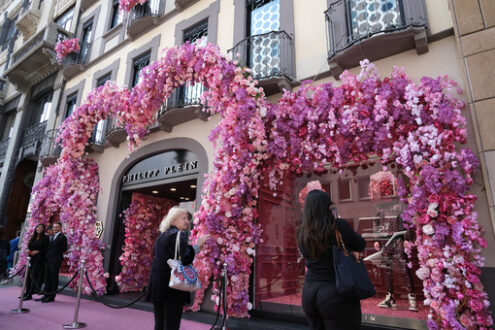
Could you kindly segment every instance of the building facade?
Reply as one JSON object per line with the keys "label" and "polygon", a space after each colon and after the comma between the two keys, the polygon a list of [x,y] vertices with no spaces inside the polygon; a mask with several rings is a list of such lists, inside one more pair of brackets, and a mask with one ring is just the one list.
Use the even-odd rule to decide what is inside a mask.
{"label": "building facade", "polygon": [[[391,0],[379,2],[364,0],[150,0],[127,13],[119,10],[119,2],[114,0],[40,1],[3,3],[0,63],[3,71],[0,137],[0,219],[10,235],[20,228],[28,211],[30,188],[41,176],[41,169],[55,161],[59,150],[54,141],[57,128],[84,99],[88,92],[111,79],[130,89],[138,83],[140,70],[160,57],[162,49],[201,39],[217,45],[224,54],[230,53],[253,70],[253,74],[273,103],[281,97],[283,90],[296,90],[303,80],[311,79],[317,84],[327,82],[339,83],[338,75],[347,69],[354,73],[359,72],[359,61],[366,58],[374,62],[382,76],[389,75],[394,66],[401,66],[416,82],[423,76],[447,76],[461,84],[466,92],[469,146],[478,153],[483,165],[471,190],[480,197],[477,203],[478,219],[485,231],[488,247],[484,251],[486,284],[495,275],[495,254],[489,252],[495,248],[494,176],[495,171],[490,124],[495,118],[491,111],[494,89],[488,63],[493,56],[495,11],[489,0],[477,2],[442,0]],[[128,153],[125,131],[110,119],[100,122],[93,133],[86,155],[98,162],[101,191],[98,197],[97,214],[105,244],[105,269],[113,278],[119,274],[125,226],[120,215],[139,193],[171,201],[195,211],[199,208],[204,175],[213,169],[214,150],[207,137],[220,118],[204,114],[199,97],[203,91],[202,85],[179,87],[162,107],[148,137],[134,153]],[[288,178],[277,197],[273,197],[267,186],[260,191],[259,220],[264,228],[263,243],[258,246],[252,277],[251,300],[256,311],[303,317],[300,300],[305,269],[299,261],[294,232],[301,218],[296,195],[311,178],[318,178],[337,204],[340,212],[368,242],[367,255],[372,255],[375,242],[381,247],[394,237],[388,224],[395,221],[401,210],[395,192],[388,203],[379,203],[369,199],[370,176],[382,169],[375,165],[354,174]],[[422,295],[421,283],[416,279],[407,284],[408,270],[401,266],[408,260],[402,260],[388,273],[382,263],[370,264],[369,270],[378,291],[378,298],[362,304],[364,322],[395,327],[423,328],[427,312],[420,302]],[[57,40],[76,36],[80,43],[80,51],[70,54],[58,65],[53,49]],[[399,307],[393,310],[377,307],[387,291],[386,280],[391,272]],[[409,310],[408,294],[415,294],[418,302],[418,311]],[[109,286],[110,291],[118,290],[118,285],[111,279]],[[212,303],[206,300],[202,308],[212,311]],[[493,297],[495,291],[488,285],[489,294]]]}

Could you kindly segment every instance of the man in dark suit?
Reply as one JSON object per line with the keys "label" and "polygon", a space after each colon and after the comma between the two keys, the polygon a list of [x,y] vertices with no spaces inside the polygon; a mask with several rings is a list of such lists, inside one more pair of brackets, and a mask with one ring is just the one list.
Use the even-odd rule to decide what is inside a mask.
{"label": "man in dark suit", "polygon": [[50,243],[46,255],[46,260],[45,273],[46,279],[45,292],[47,292],[41,300],[44,303],[53,302],[55,298],[56,293],[53,293],[58,289],[59,277],[59,272],[63,259],[63,255],[67,250],[67,240],[64,234],[61,232],[62,226],[60,222],[53,223],[53,236],[50,237]]}

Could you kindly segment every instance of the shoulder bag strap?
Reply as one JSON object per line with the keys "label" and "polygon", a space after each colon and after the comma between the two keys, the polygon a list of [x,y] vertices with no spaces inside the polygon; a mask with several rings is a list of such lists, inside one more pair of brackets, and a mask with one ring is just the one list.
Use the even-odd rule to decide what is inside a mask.
{"label": "shoulder bag strap", "polygon": [[337,245],[343,250],[345,255],[348,256],[349,254],[347,250],[343,241],[342,236],[339,230],[337,229],[335,229],[336,241],[337,239]]}
{"label": "shoulder bag strap", "polygon": [[180,229],[177,233],[175,248],[175,252],[174,257],[175,260],[179,260],[181,259],[180,252],[180,236],[181,232]]}

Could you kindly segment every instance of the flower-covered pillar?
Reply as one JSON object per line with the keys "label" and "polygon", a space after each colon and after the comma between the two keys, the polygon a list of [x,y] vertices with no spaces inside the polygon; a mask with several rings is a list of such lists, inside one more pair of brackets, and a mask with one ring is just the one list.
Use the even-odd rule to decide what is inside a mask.
{"label": "flower-covered pillar", "polygon": [[171,207],[177,204],[175,201],[161,198],[157,198],[139,193],[133,193],[131,203],[127,209],[123,212],[125,227],[125,238],[123,252],[119,259],[122,266],[121,272],[115,278],[121,292],[140,291],[147,286],[153,257],[153,249],[155,241],[159,233],[158,228],[163,217]]}

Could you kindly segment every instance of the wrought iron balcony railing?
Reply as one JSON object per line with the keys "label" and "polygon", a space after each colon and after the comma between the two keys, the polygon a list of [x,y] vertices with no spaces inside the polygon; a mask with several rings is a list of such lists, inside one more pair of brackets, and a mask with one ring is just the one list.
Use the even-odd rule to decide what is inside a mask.
{"label": "wrought iron balcony railing", "polygon": [[[367,58],[371,60],[385,57],[414,47],[416,42],[416,47],[419,53],[427,51],[426,36],[425,30],[427,23],[426,7],[423,0],[388,0],[380,1],[358,0],[333,0],[325,14],[327,29],[327,38],[328,58],[329,62],[340,54],[344,54],[348,58],[337,60],[338,64],[345,69],[359,64],[359,59]],[[424,33],[424,40],[413,36]],[[353,45],[356,45],[355,53],[346,51],[349,49],[354,50]]]}
{"label": "wrought iron balcony railing", "polygon": [[127,31],[130,36],[134,37],[140,34],[158,22],[157,18],[161,17],[164,7],[163,0],[150,0],[143,4],[138,4],[132,8],[129,14],[127,21]]}
{"label": "wrought iron balcony railing", "polygon": [[105,130],[104,125],[98,125],[94,130],[89,140],[89,144],[92,145],[102,146],[105,144],[106,138]]}
{"label": "wrought iron balcony railing", "polygon": [[10,138],[8,138],[1,141],[0,142],[0,161],[4,160],[6,156],[9,143],[10,142]]}
{"label": "wrought iron balcony railing", "polygon": [[39,158],[45,167],[46,166],[55,162],[61,154],[62,147],[56,142],[56,138],[58,133],[58,129],[53,129],[47,131],[44,136],[40,151]]}
{"label": "wrought iron balcony railing", "polygon": [[118,147],[121,143],[125,141],[126,139],[127,134],[124,129],[121,125],[118,125],[117,121],[113,118],[109,118],[108,120],[107,118],[106,140],[112,145],[116,147]]}
{"label": "wrought iron balcony railing", "polygon": [[67,54],[67,56],[66,57],[62,59],[62,65],[65,67],[73,65],[82,64],[86,64],[88,60],[90,54],[91,48],[91,44],[86,42],[82,42],[80,41],[79,43],[80,47],[79,51]]}
{"label": "wrought iron balcony railing", "polygon": [[198,83],[192,86],[188,85],[177,88],[164,104],[160,110],[160,115],[168,110],[176,108],[182,108],[192,106],[203,106],[200,98],[205,90],[203,85]]}
{"label": "wrought iron balcony railing", "polygon": [[294,45],[291,37],[284,31],[274,31],[263,34],[251,36],[241,41],[228,51],[233,54],[233,57],[238,59],[242,64],[247,66],[253,70],[253,78],[260,80],[276,77],[284,77],[290,80],[294,80],[293,49]]}
{"label": "wrought iron balcony railing", "polygon": [[40,123],[39,123],[28,128],[24,130],[22,140],[22,146],[26,146],[42,140],[46,130],[47,122],[45,121]]}
{"label": "wrought iron balcony railing", "polygon": [[169,132],[172,130],[173,126],[198,118],[203,120],[207,120],[208,114],[201,110],[208,105],[202,104],[201,97],[205,89],[202,84],[196,83],[198,84],[184,86],[177,88],[162,106],[159,111],[157,118],[160,129]]}

